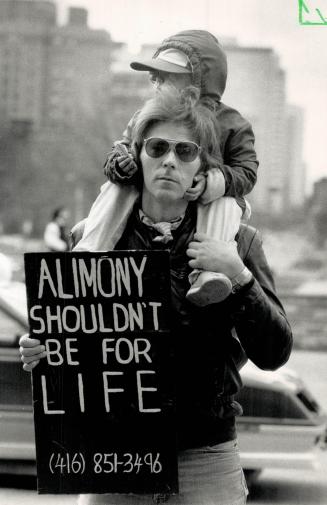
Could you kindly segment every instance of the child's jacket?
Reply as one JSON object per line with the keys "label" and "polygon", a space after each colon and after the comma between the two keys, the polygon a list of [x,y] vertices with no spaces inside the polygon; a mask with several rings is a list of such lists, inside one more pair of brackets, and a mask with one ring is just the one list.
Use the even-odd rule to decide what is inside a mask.
{"label": "child's jacket", "polygon": [[224,163],[219,168],[224,172],[226,188],[225,196],[244,196],[251,191],[256,181],[258,163],[254,147],[254,135],[250,123],[242,117],[239,112],[221,102],[221,98],[225,89],[227,77],[227,65],[226,56],[216,38],[206,31],[196,30],[186,30],[164,40],[157,50],[155,56],[164,49],[173,48],[183,51],[189,58],[193,71],[193,84],[201,89],[201,96],[213,98],[217,104],[217,111],[216,115],[219,129],[221,151]]}
{"label": "child's jacket", "polygon": [[[227,64],[226,55],[215,37],[205,30],[187,30],[165,39],[158,48],[154,56],[163,50],[170,48],[174,48],[184,52],[189,58],[193,71],[193,84],[201,90],[201,98],[208,97],[215,101],[218,133],[222,158],[219,168],[223,173],[225,180],[225,196],[242,197],[251,191],[256,182],[258,163],[254,146],[254,135],[250,123],[236,110],[222,103],[221,98],[225,89],[227,76]],[[133,117],[123,135],[123,142],[129,144],[131,135],[131,128],[134,122]],[[111,173],[110,177],[113,182],[128,183],[127,177],[125,181]],[[205,198],[204,204],[218,196],[212,197],[209,193]],[[207,191],[210,191],[210,184],[207,184]]]}

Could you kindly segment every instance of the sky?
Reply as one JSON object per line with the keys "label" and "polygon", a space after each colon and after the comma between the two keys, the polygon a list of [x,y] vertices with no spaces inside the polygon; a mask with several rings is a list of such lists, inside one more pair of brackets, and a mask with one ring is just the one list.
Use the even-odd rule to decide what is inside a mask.
{"label": "sky", "polygon": [[[158,43],[166,37],[184,29],[207,29],[219,38],[235,37],[240,45],[272,47],[279,57],[281,67],[286,71],[287,93],[288,102],[303,107],[305,116],[305,124],[303,148],[303,158],[307,166],[307,189],[310,190],[313,182],[327,175],[327,25],[300,25],[299,20],[299,0],[105,0],[56,0],[60,22],[64,22],[68,6],[79,6],[87,8],[89,12],[89,27],[107,29],[114,41],[127,43],[131,52],[136,52],[142,43]],[[327,19],[327,0],[305,0],[306,6],[313,12],[317,7]],[[314,21],[318,18],[310,14],[305,18]]]}

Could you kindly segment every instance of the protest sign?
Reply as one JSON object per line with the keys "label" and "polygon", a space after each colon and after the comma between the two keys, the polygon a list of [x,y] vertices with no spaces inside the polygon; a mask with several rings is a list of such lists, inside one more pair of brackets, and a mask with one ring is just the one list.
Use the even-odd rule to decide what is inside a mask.
{"label": "protest sign", "polygon": [[25,253],[25,265],[30,331],[32,337],[40,339],[47,349],[47,355],[33,371],[33,397],[36,441],[38,493],[177,492],[178,488],[174,411],[174,375],[173,346],[169,330],[170,292],[169,257],[166,251],[115,251],[108,253]]}

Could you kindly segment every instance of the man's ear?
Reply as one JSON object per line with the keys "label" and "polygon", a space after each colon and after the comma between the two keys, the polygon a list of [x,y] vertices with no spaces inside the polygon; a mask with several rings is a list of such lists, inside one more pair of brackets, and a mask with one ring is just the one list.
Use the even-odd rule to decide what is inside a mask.
{"label": "man's ear", "polygon": [[140,164],[140,154],[142,147],[138,142],[133,142],[133,144],[131,146],[131,151],[134,159],[138,166],[139,168]]}
{"label": "man's ear", "polygon": [[140,154],[142,149],[142,144],[137,142],[133,142],[131,146],[131,152],[133,156],[135,162],[138,168],[138,169],[135,175],[135,180],[134,184],[140,189],[142,187],[143,181],[143,172],[140,158]]}

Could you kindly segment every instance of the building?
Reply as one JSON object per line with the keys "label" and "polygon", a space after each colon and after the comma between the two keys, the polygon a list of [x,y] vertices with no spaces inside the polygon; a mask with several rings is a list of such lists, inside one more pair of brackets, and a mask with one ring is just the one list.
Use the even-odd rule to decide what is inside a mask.
{"label": "building", "polygon": [[318,180],[314,183],[312,197],[311,195],[308,211],[308,217],[310,220],[310,228],[313,229],[313,236],[315,244],[319,249],[324,248],[327,241],[327,176]]}
{"label": "building", "polygon": [[56,19],[55,5],[48,2],[24,2],[17,0],[1,0],[0,5],[0,109],[2,118],[17,120],[28,120],[39,125],[44,112],[44,106],[46,102],[46,84],[48,71],[49,51],[49,35],[55,27]]}
{"label": "building", "polygon": [[70,8],[67,26],[55,28],[52,38],[50,67],[48,72],[49,90],[46,114],[47,120],[53,124],[68,125],[77,121],[84,117],[92,117],[98,112],[108,93],[108,81],[110,73],[110,66],[114,51],[119,44],[114,44],[111,40],[110,35],[105,31],[89,29],[87,23],[87,10],[79,8]]}
{"label": "building", "polygon": [[5,231],[18,231],[25,218],[34,222],[35,228],[41,231],[51,211],[59,203],[70,207],[75,220],[85,216],[100,184],[104,182],[102,170],[105,154],[110,148],[113,138],[111,131],[108,111],[109,107],[110,65],[114,57],[114,51],[122,45],[112,41],[109,33],[102,30],[93,30],[88,27],[86,9],[70,7],[67,24],[63,26],[58,26],[56,6],[53,1],[39,0],[0,0],[0,99],[1,129],[0,136],[2,156],[0,160],[0,219]]}
{"label": "building", "polygon": [[90,30],[87,25],[87,10],[79,8],[69,8],[68,24],[61,27],[57,26],[56,7],[53,2],[36,0],[0,0],[0,111],[3,118],[18,120],[30,120],[36,128],[57,124],[70,124],[78,119],[81,114],[91,115],[99,98],[99,89],[105,86],[113,50],[117,45],[113,43],[108,32],[97,30]]}
{"label": "building", "polygon": [[111,120],[111,128],[114,140],[120,139],[129,121],[133,115],[151,95],[151,87],[149,84],[149,78],[147,72],[135,72],[130,67],[130,63],[133,59],[133,55],[130,54],[126,45],[123,45],[118,53],[116,53],[116,58],[111,67],[110,82],[110,99],[109,108]]}
{"label": "building", "polygon": [[[223,99],[223,102],[237,109],[251,122],[255,135],[255,145],[259,161],[258,181],[253,191],[249,197],[254,209],[272,215],[282,214],[289,205],[289,193],[287,189],[291,186],[290,179],[295,177],[288,169],[289,162],[297,156],[301,156],[300,149],[296,154],[292,151],[299,147],[289,142],[288,121],[288,107],[286,102],[285,85],[285,73],[280,67],[277,55],[271,48],[241,47],[235,44],[228,44],[223,46],[227,54],[229,71],[227,84]],[[301,172],[303,167],[298,166]]]}
{"label": "building", "polygon": [[302,209],[306,201],[306,166],[302,159],[303,143],[304,121],[303,109],[294,105],[288,105],[286,110],[287,116],[287,141],[288,147],[287,152],[288,156],[286,168],[288,175],[287,184],[285,190],[285,207],[289,206],[289,210]]}

